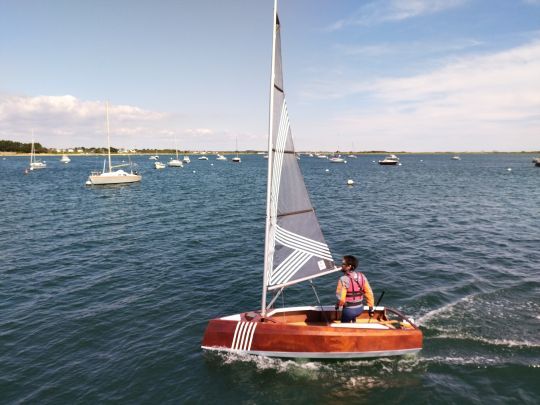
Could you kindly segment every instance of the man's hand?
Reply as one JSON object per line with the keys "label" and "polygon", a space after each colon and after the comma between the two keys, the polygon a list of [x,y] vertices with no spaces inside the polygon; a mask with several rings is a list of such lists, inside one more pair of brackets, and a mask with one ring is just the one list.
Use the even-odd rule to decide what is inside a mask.
{"label": "man's hand", "polygon": [[374,312],[375,312],[373,307],[369,307],[368,313],[370,318],[374,316]]}

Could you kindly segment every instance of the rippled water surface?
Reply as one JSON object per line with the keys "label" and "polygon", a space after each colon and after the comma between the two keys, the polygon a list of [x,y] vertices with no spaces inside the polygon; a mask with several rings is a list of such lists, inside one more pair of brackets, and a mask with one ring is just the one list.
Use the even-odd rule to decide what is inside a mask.
{"label": "rippled water surface", "polygon": [[[424,348],[418,356],[362,361],[297,361],[202,353],[199,346],[208,319],[260,307],[267,161],[260,156],[245,156],[239,165],[214,160],[194,161],[183,169],[153,170],[147,156],[135,158],[144,179],[140,184],[97,188],[83,186],[90,170],[101,167],[101,157],[74,157],[68,165],[59,164],[59,157],[47,157],[48,169],[23,175],[28,159],[19,157],[0,158],[0,402],[65,403],[119,402],[124,403],[272,403],[290,401],[303,403],[538,403],[540,370],[540,168],[533,167],[531,155],[520,154],[464,155],[461,161],[452,161],[448,155],[402,155],[402,167],[384,167],[373,163],[382,156],[360,156],[342,165],[304,156],[300,163],[326,239],[335,257],[355,253],[377,296],[385,290],[383,303],[400,309],[417,319],[424,332]],[[317,304],[310,286],[304,283],[286,290],[285,305]],[[336,274],[315,281],[321,300],[332,305]],[[355,179],[355,187],[346,186],[347,179]]]}

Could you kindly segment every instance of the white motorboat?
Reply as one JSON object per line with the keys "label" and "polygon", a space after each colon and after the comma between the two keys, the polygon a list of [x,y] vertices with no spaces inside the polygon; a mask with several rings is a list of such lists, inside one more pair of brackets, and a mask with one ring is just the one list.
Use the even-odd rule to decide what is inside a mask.
{"label": "white motorboat", "polygon": [[35,153],[34,138],[33,129],[32,131],[32,142],[31,146],[30,163],[29,169],[32,170],[42,169],[46,168],[46,163],[41,161],[36,158]]}
{"label": "white motorboat", "polygon": [[130,168],[130,172],[127,172],[121,169],[117,170],[112,169],[127,166],[132,166],[127,164],[116,165],[112,165],[111,155],[110,138],[109,118],[108,109],[108,101],[106,107],[107,138],[108,144],[108,170],[106,170],[106,161],[104,161],[103,169],[101,172],[97,171],[92,171],[86,183],[88,185],[100,185],[123,184],[141,182],[142,176]]}
{"label": "white motorboat", "polygon": [[227,159],[227,157],[223,156],[225,155],[217,154],[216,160],[226,161]]}
{"label": "white motorboat", "polygon": [[387,156],[382,160],[380,160],[377,162],[381,165],[398,165],[399,163],[399,159],[396,155],[392,154]]}
{"label": "white motorboat", "polygon": [[155,161],[157,162],[154,162],[154,168],[157,169],[163,169],[167,166],[165,164],[159,161]]}
{"label": "white motorboat", "polygon": [[208,157],[206,156],[201,156],[197,159],[200,160],[208,160]]}
{"label": "white motorboat", "polygon": [[191,161],[189,156],[185,155],[183,158],[183,162],[186,163],[190,163]]}
{"label": "white motorboat", "polygon": [[63,154],[60,160],[61,163],[65,163],[66,164],[70,162],[72,160],[67,156],[69,155]]}
{"label": "white motorboat", "polygon": [[460,160],[462,159],[458,156],[454,156],[450,159],[455,160]]}
{"label": "white motorboat", "polygon": [[316,157],[322,159],[328,159],[328,157],[326,155],[322,154],[317,154]]}

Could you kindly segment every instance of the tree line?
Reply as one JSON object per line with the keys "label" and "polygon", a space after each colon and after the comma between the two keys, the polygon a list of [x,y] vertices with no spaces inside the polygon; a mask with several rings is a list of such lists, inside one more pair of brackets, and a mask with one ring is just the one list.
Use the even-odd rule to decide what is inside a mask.
{"label": "tree line", "polygon": [[[6,152],[27,153],[31,153],[31,143],[25,143],[13,141],[5,140],[0,140],[0,152]],[[45,153],[49,152],[49,149],[44,147],[39,143],[34,143],[34,146],[36,153]]]}
{"label": "tree line", "polygon": [[[15,141],[5,140],[0,140],[0,152],[28,153],[31,153],[31,143],[24,143]],[[107,148],[99,147],[76,147],[72,149],[77,151],[81,150],[85,153],[91,153],[102,154],[107,153]],[[40,143],[34,142],[34,146],[36,154],[45,153],[56,153],[56,149],[49,148],[43,147]],[[118,153],[118,148],[111,147],[111,153]]]}

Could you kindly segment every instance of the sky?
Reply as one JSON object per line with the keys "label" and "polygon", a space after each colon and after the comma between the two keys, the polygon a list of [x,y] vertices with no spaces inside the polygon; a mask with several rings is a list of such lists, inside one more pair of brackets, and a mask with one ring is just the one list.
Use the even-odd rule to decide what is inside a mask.
{"label": "sky", "polygon": [[[0,0],[0,138],[29,143],[33,137],[45,147],[106,146],[105,102],[109,103],[111,145],[123,148],[174,148],[194,150],[234,150],[237,138],[239,150],[267,148],[273,0]],[[284,85],[296,150],[360,151],[379,150],[416,152],[465,151],[540,151],[540,0],[281,0],[277,6],[281,21]]]}

